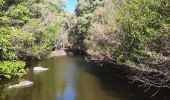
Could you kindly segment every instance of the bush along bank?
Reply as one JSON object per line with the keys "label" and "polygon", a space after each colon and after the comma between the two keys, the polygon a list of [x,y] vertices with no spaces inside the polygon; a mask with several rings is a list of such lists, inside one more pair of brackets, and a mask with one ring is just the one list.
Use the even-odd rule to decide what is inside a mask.
{"label": "bush along bank", "polygon": [[50,51],[56,47],[56,42],[60,40],[60,36],[62,31],[63,31],[63,26],[65,19],[67,15],[65,11],[63,9],[64,2],[59,1],[61,2],[55,1],[55,2],[44,0],[0,0],[0,77],[4,77],[9,79],[13,77],[20,77],[26,73],[25,68],[26,62],[29,58],[40,59],[45,57],[49,52]]}
{"label": "bush along bank", "polygon": [[143,0],[108,0],[79,0],[76,11],[76,17],[77,23],[71,28],[69,40],[73,48],[75,48],[85,52],[88,54],[90,59],[96,61],[100,61],[113,62],[117,64],[124,65],[131,70],[129,78],[135,82],[139,82],[143,83],[143,86],[150,87],[150,86],[157,87],[163,87],[170,88],[169,80],[170,64],[170,29],[170,22],[169,9],[170,5],[169,0],[160,1],[150,0],[151,1]]}

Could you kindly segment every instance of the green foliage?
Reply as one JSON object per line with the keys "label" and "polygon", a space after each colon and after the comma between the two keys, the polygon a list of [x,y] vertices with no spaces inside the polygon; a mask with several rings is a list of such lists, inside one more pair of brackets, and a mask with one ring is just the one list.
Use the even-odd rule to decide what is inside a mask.
{"label": "green foliage", "polygon": [[[63,21],[62,17],[66,17],[62,6],[63,2],[57,0],[54,4],[54,2],[52,1],[44,2],[44,0],[32,0],[34,1],[26,0],[0,0],[0,74],[6,77],[6,78],[10,78],[14,76],[20,76],[24,74],[25,72],[25,63],[19,60],[24,60],[24,61],[31,57],[34,58],[40,59],[44,57],[50,51],[55,48],[56,42],[62,29],[61,30]],[[54,5],[57,1],[57,6]]]}
{"label": "green foliage", "polygon": [[17,29],[13,27],[0,27],[0,56],[1,54],[0,60],[3,61],[7,61],[14,60],[18,59],[17,54],[17,52],[24,50],[27,48],[32,46],[34,40],[35,40],[33,36],[32,38],[32,34],[28,33],[25,32],[23,36],[23,32],[22,31]]}
{"label": "green foliage", "polygon": [[170,48],[169,50],[170,42],[170,13],[169,15],[170,9],[170,4],[169,0],[92,0],[94,1],[86,0],[79,0],[76,10],[77,22],[75,26],[71,30],[69,38],[72,44],[72,48],[77,48],[86,52],[90,55],[94,56],[99,59],[102,58],[111,59],[116,61],[120,64],[130,62],[137,63],[141,63],[145,62],[149,59],[153,59],[157,60],[163,57],[169,57],[170,53]]}
{"label": "green foliage", "polygon": [[27,7],[21,4],[18,5],[12,9],[11,9],[10,13],[9,11],[11,17],[12,17],[26,21],[28,21],[29,17],[33,16],[32,15],[32,14]]}
{"label": "green foliage", "polygon": [[118,31],[118,27],[116,25],[114,15],[115,17],[115,13],[113,9],[113,2],[112,2],[108,0],[107,1],[101,0],[96,0],[92,1],[88,0],[80,0],[78,3],[76,11],[77,18],[77,22],[75,26],[72,29],[70,33],[69,40],[70,40],[72,44],[74,49],[78,49],[86,52],[90,55],[99,57],[99,60],[101,57],[101,60],[106,57],[110,59],[117,44],[116,43],[118,39],[116,31]]}
{"label": "green foliage", "polygon": [[4,24],[5,25],[10,22],[10,21],[9,17],[5,16],[1,16],[3,17],[0,17],[0,24]]}
{"label": "green foliage", "polygon": [[[0,0],[0,9],[2,9],[5,2],[5,0]],[[0,10],[0,11],[2,11]]]}
{"label": "green foliage", "polygon": [[25,63],[21,61],[2,61],[4,62],[0,62],[0,74],[5,76],[5,77],[10,79],[11,77],[18,76],[20,77],[27,72],[24,70],[25,64]]}
{"label": "green foliage", "polygon": [[39,33],[43,32],[45,30],[44,25],[41,19],[37,19],[33,18],[31,19],[29,19],[27,23],[27,25],[26,23],[23,27],[23,29],[30,33],[38,34]]}
{"label": "green foliage", "polygon": [[167,22],[168,18],[169,18],[167,13],[163,14],[159,11],[164,9],[166,11],[167,8],[168,10],[168,2],[167,0],[163,1],[158,1],[152,0],[148,1],[144,0],[131,0],[129,1],[123,2],[121,6],[120,6],[118,10],[118,14],[117,18],[118,20],[118,24],[122,27],[122,31],[121,35],[122,41],[119,51],[125,58],[130,60],[135,61],[135,59],[139,58],[139,56],[144,56],[148,55],[147,53],[150,47],[147,46],[148,42],[155,40],[160,34],[166,34],[165,31],[165,29],[163,25],[167,24],[168,20]]}
{"label": "green foliage", "polygon": [[76,11],[76,15],[79,16],[83,16],[87,14],[91,13],[95,10],[98,5],[100,5],[103,0],[92,0],[94,1],[88,0],[79,0],[77,6]]}
{"label": "green foliage", "polygon": [[85,45],[84,41],[86,38],[88,34],[87,34],[91,25],[92,14],[94,10],[95,10],[98,5],[100,5],[103,0],[93,0],[95,1],[87,0],[79,0],[77,5],[76,12],[77,17],[77,21],[76,25],[72,29],[69,35],[69,40],[73,46],[73,48],[79,49],[80,50],[84,50],[84,52],[87,48],[86,47],[86,43]]}
{"label": "green foliage", "polygon": [[32,52],[31,53],[31,56],[34,56],[40,59],[41,58],[47,53],[53,49],[57,40],[58,39],[61,26],[59,26],[61,25],[57,22],[53,24],[47,28],[47,29],[40,33],[36,34],[34,34],[34,36],[36,39],[34,44],[32,45],[34,46],[28,47],[28,51]]}
{"label": "green foliage", "polygon": [[63,1],[62,3],[62,1],[58,3],[58,1],[56,4],[48,1],[47,3],[51,6],[50,7],[51,10],[57,12],[55,13],[59,13],[64,12],[64,9],[63,8],[67,5],[65,5]]}

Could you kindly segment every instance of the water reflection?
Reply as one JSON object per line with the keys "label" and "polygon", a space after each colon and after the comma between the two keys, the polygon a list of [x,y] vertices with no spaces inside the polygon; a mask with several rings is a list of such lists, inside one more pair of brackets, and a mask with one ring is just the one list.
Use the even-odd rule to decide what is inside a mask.
{"label": "water reflection", "polygon": [[[125,81],[119,77],[115,75],[111,75],[114,73],[112,71],[108,72],[108,70],[102,70],[104,69],[94,67],[94,65],[81,62],[79,57],[58,57],[56,58],[48,59],[37,62],[32,65],[35,66],[40,66],[49,68],[49,70],[41,73],[35,73],[32,71],[27,75],[24,78],[27,80],[33,81],[34,85],[31,87],[24,88],[18,89],[14,89],[6,91],[1,91],[0,89],[0,100],[151,100],[151,98],[142,92],[144,91],[142,91],[136,90],[132,87]],[[160,98],[152,98],[154,100],[160,100]],[[167,96],[167,99],[163,99],[166,100],[170,100]]]}
{"label": "water reflection", "polygon": [[58,69],[57,72],[56,71],[58,77],[57,86],[58,87],[57,92],[56,100],[75,100],[76,91],[75,90],[75,84],[74,82],[75,78],[74,80],[75,75],[76,67],[74,67],[74,64],[70,62],[70,64],[68,65],[62,66],[59,71]]}

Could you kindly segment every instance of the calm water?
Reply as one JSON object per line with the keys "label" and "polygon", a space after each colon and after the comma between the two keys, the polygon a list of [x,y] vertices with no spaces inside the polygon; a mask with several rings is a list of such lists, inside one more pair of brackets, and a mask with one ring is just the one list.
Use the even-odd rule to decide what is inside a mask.
{"label": "calm water", "polygon": [[[144,94],[142,89],[135,88],[132,84],[128,84],[128,82],[122,77],[113,73],[112,71],[108,70],[104,70],[101,68],[94,65],[83,62],[81,58],[79,57],[55,57],[57,58],[52,58],[40,61],[33,64],[32,67],[39,66],[49,68],[49,70],[44,72],[38,73],[33,73],[33,71],[31,71],[22,79],[24,79],[35,82],[33,86],[23,88],[7,90],[1,90],[0,96],[0,100],[152,100],[150,99],[157,100],[170,100],[168,97],[160,97],[150,98],[150,94],[145,93]],[[6,86],[9,83],[5,83]],[[3,84],[1,83],[1,85],[5,85]]]}

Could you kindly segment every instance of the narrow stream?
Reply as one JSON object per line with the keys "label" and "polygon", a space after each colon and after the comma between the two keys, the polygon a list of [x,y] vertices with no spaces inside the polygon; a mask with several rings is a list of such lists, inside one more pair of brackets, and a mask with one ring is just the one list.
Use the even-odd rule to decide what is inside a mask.
{"label": "narrow stream", "polygon": [[29,87],[13,89],[0,91],[0,100],[152,100],[170,100],[167,96],[167,98],[151,98],[148,94],[143,92],[143,90],[139,89],[128,83],[125,79],[115,74],[109,74],[109,71],[104,70],[100,70],[100,67],[96,67],[95,65],[83,62],[81,57],[54,57],[56,58],[52,58],[35,62],[32,66],[32,67],[41,66],[49,69],[50,70],[39,73],[36,73],[32,71],[31,71],[22,79],[26,79],[35,83],[33,85]]}

